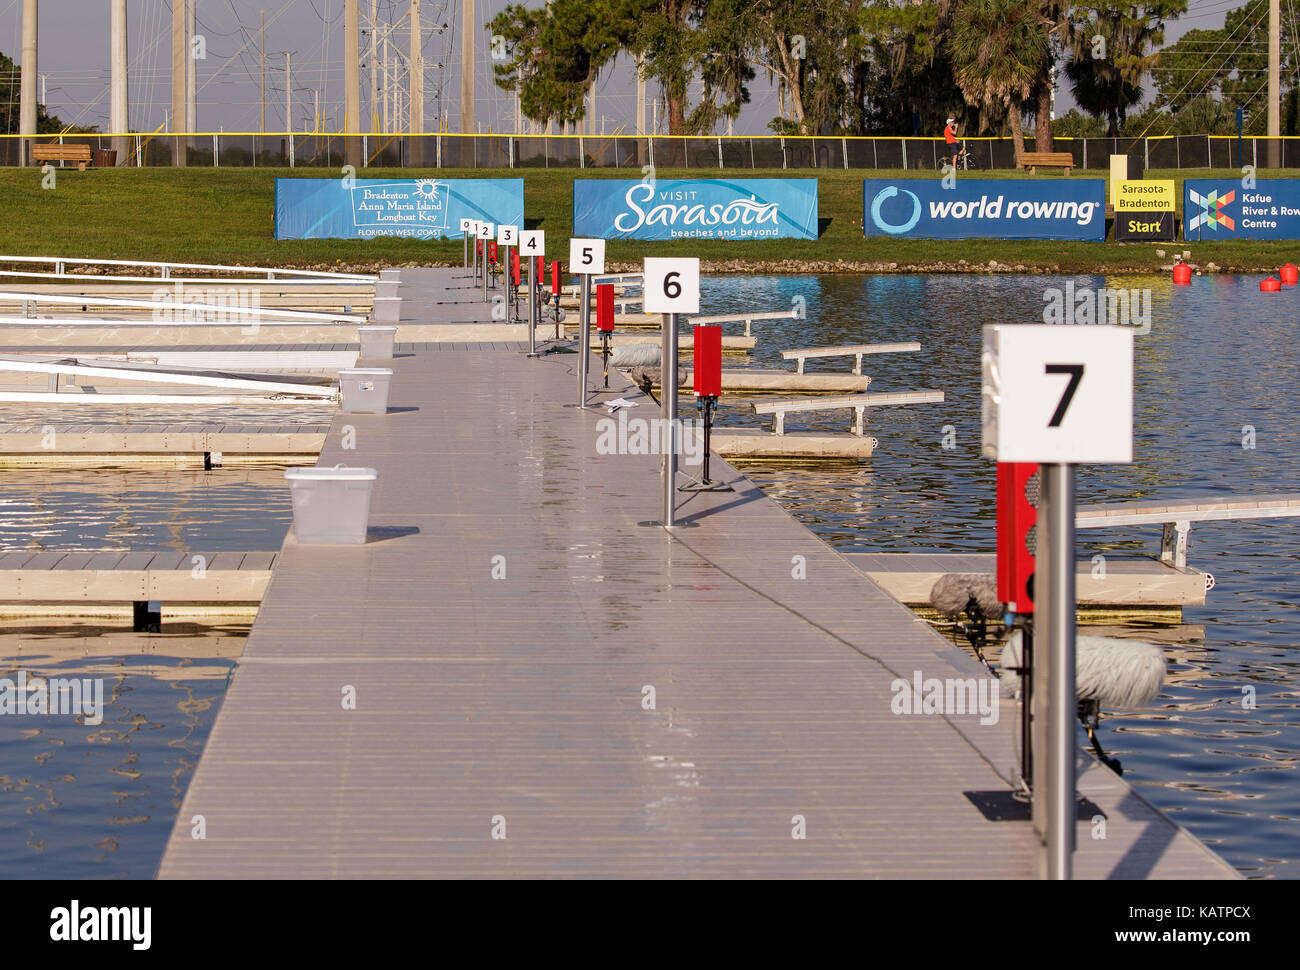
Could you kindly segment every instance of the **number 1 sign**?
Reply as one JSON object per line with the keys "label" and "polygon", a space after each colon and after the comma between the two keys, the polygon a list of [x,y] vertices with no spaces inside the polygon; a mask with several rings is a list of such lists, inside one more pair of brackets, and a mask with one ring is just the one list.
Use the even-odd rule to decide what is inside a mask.
{"label": "number 1 sign", "polygon": [[1071,464],[1132,462],[1133,364],[1133,331],[1129,327],[1084,325],[995,325],[984,327],[983,364],[983,454],[1000,462],[1030,462]]}

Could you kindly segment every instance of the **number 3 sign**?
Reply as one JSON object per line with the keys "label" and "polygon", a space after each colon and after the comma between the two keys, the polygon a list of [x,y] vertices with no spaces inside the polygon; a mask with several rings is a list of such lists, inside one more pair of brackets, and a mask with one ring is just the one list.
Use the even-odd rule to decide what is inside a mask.
{"label": "number 3 sign", "polygon": [[983,454],[1000,462],[1083,463],[1131,463],[1132,457],[1133,369],[1133,329],[1116,326],[1076,325],[995,325],[984,327],[983,361]]}
{"label": "number 3 sign", "polygon": [[698,313],[700,297],[700,271],[698,258],[645,258],[644,263],[643,309],[647,314]]}

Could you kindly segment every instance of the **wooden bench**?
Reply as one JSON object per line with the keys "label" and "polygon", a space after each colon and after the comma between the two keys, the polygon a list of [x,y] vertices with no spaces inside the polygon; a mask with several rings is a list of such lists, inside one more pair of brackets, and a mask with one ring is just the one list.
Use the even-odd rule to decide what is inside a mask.
{"label": "wooden bench", "polygon": [[1180,500],[1154,500],[1077,506],[1075,528],[1101,528],[1147,524],[1163,524],[1160,560],[1185,569],[1187,562],[1188,535],[1192,521],[1227,520],[1300,516],[1300,493],[1282,493],[1253,496],[1204,497]]}
{"label": "wooden bench", "polygon": [[32,161],[70,161],[76,163],[79,171],[84,171],[91,160],[91,150],[89,145],[81,144],[68,144],[47,143],[32,145]]}
{"label": "wooden bench", "polygon": [[850,433],[861,437],[864,432],[864,411],[865,407],[944,402],[944,391],[923,391],[859,394],[847,396],[781,400],[768,402],[755,402],[752,406],[754,413],[759,415],[774,414],[774,434],[784,435],[784,417],[786,412],[805,412],[825,410],[852,409],[855,413]]}
{"label": "wooden bench", "polygon": [[805,359],[838,356],[855,356],[855,363],[853,373],[860,375],[862,371],[862,359],[864,355],[885,353],[916,352],[922,348],[919,342],[903,342],[901,343],[889,343],[796,349],[782,351],[783,360],[797,360],[797,374],[804,374]]}
{"label": "wooden bench", "polygon": [[1059,167],[1064,169],[1067,176],[1075,165],[1072,154],[1065,152],[1024,152],[1021,159],[1021,166],[1034,173],[1037,166],[1050,167]]}

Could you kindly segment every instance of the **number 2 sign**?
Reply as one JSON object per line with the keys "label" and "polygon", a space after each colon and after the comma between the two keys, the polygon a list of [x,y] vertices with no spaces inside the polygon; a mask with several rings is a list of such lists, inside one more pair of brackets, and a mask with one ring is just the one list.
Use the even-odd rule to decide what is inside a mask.
{"label": "number 2 sign", "polygon": [[647,314],[698,313],[700,300],[700,271],[698,258],[646,258],[644,262],[643,309]]}
{"label": "number 2 sign", "polygon": [[983,358],[983,454],[1000,462],[1082,463],[1130,463],[1132,459],[1133,369],[1133,331],[1129,327],[1085,325],[994,325],[984,327]]}

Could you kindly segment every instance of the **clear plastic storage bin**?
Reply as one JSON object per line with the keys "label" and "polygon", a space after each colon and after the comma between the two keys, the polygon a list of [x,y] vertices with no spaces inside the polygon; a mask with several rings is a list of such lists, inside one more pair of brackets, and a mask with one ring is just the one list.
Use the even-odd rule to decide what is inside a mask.
{"label": "clear plastic storage bin", "polygon": [[295,537],[300,544],[362,544],[366,541],[369,510],[373,485],[377,478],[377,472],[374,468],[326,467],[290,467],[284,474],[290,485]]}
{"label": "clear plastic storage bin", "polygon": [[365,359],[392,359],[394,352],[394,346],[397,330],[396,326],[359,326],[358,331],[360,346],[360,358]]}
{"label": "clear plastic storage bin", "polygon": [[341,394],[341,408],[344,413],[379,414],[386,414],[390,384],[393,372],[390,368],[352,368],[340,370],[339,375]]}

